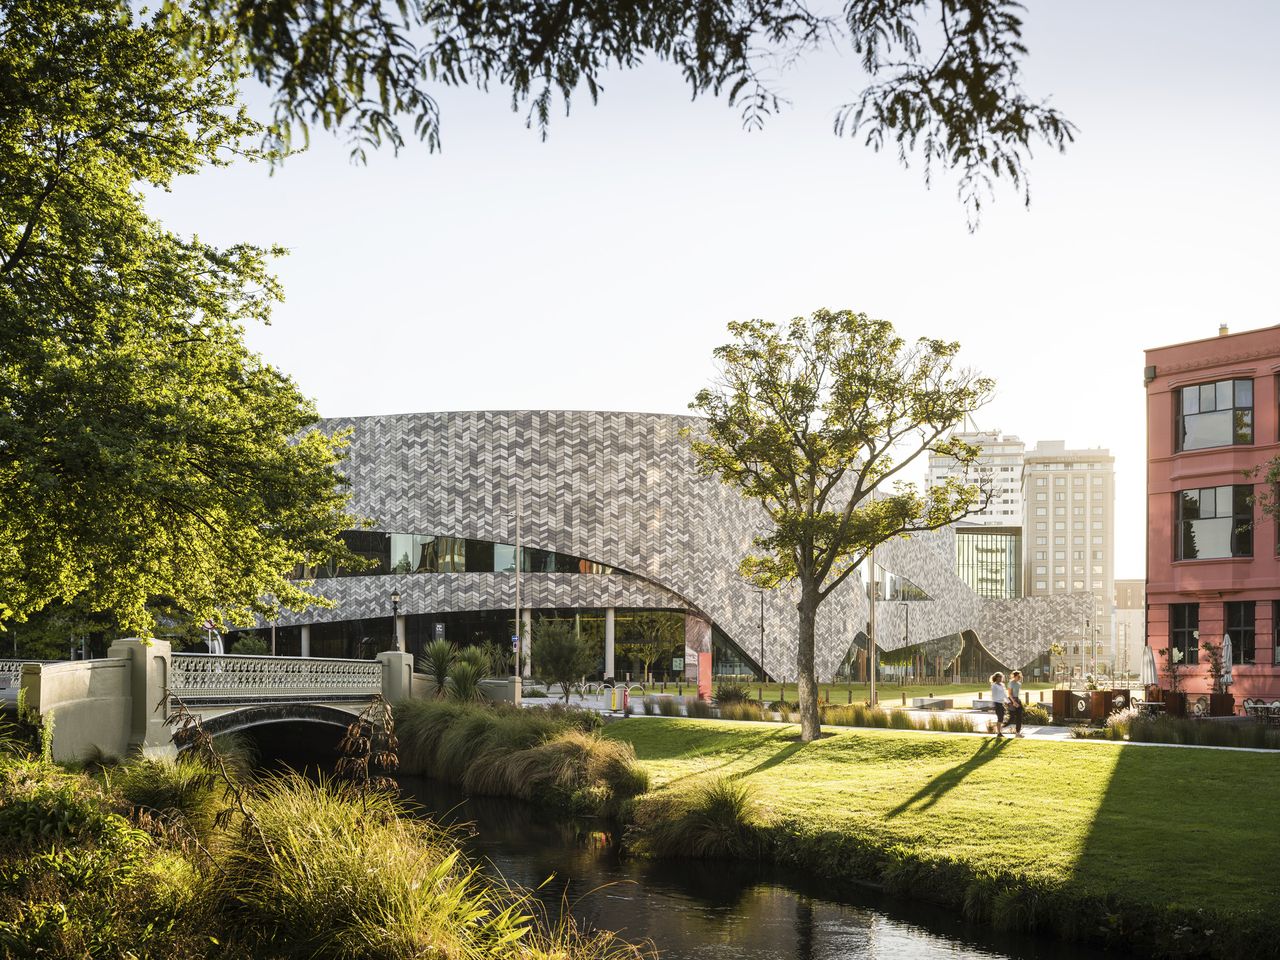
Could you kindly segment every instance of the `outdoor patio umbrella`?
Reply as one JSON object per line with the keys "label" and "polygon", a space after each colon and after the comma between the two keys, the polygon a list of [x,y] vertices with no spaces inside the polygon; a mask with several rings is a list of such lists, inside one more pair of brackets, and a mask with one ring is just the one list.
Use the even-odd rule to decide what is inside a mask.
{"label": "outdoor patio umbrella", "polygon": [[1144,648],[1140,677],[1141,682],[1144,687],[1154,686],[1158,684],[1158,677],[1154,655],[1152,649],[1148,646]]}
{"label": "outdoor patio umbrella", "polygon": [[1224,686],[1229,685],[1233,683],[1232,670],[1232,642],[1229,634],[1224,634],[1221,653],[1222,655],[1223,667],[1221,681]]}

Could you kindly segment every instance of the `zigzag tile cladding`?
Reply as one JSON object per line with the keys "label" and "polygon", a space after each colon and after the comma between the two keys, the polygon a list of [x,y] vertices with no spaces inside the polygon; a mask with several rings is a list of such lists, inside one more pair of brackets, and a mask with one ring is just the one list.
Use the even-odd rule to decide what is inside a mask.
{"label": "zigzag tile cladding", "polygon": [[[737,576],[738,564],[767,520],[760,507],[719,482],[700,476],[681,429],[700,429],[698,418],[649,414],[578,411],[485,411],[413,414],[324,420],[324,431],[352,429],[351,448],[345,468],[353,493],[352,512],[372,519],[374,529],[447,535],[514,543],[516,491],[522,493],[522,544],[586,558],[629,572],[625,574],[528,574],[521,578],[525,607],[686,607],[710,619],[751,659],[759,659],[760,602],[756,591]],[[1067,620],[1047,626],[1030,642],[1019,628],[1022,608],[978,598],[954,573],[954,546],[947,532],[888,543],[877,555],[882,566],[912,579],[934,599],[912,603],[912,638],[918,640],[973,629],[996,657],[1010,664],[1030,661],[1045,635],[1059,636]],[[389,615],[389,594],[398,588],[405,614],[501,608],[514,605],[514,576],[472,573],[356,577],[317,581],[317,591],[338,605],[280,619],[282,624],[330,621]],[[832,675],[867,622],[868,604],[859,579],[853,575],[824,602],[819,615],[816,658],[820,677]],[[795,592],[768,592],[765,603],[766,669],[774,677],[796,675]],[[889,650],[903,643],[900,605],[887,601],[878,605],[880,643]]]}

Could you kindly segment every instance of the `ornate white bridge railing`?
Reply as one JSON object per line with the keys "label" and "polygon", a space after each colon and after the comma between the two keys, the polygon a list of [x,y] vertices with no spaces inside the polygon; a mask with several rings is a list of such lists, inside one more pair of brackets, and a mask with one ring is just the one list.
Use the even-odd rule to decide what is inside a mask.
{"label": "ornate white bridge railing", "polygon": [[383,664],[379,661],[198,654],[172,654],[168,688],[171,694],[193,703],[240,701],[273,702],[304,700],[361,700],[383,692]]}
{"label": "ornate white bridge railing", "polygon": [[9,688],[15,690],[19,687],[21,681],[23,665],[25,663],[50,663],[54,661],[6,659],[0,661],[0,689]]}

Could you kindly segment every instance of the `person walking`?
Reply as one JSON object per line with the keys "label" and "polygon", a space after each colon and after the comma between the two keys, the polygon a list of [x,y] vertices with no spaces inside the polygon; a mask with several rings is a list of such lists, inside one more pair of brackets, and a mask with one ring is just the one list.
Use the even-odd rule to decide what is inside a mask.
{"label": "person walking", "polygon": [[1004,678],[1002,673],[996,672],[990,676],[991,683],[990,696],[996,716],[996,731],[997,739],[1003,739],[1003,729],[1006,712],[1007,691],[1003,682]]}
{"label": "person walking", "polygon": [[1016,738],[1023,738],[1022,728],[1024,709],[1024,703],[1022,697],[1022,672],[1016,669],[1010,675],[1010,681],[1008,687],[1008,704],[1009,718],[1014,727]]}

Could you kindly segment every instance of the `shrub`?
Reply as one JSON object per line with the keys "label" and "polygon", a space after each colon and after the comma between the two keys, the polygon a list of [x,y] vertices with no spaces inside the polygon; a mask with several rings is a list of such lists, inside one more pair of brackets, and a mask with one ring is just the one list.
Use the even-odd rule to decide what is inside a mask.
{"label": "shrub", "polygon": [[655,857],[690,857],[708,859],[759,857],[762,852],[764,819],[759,810],[752,786],[746,781],[727,778],[719,778],[696,786],[684,793],[667,793],[645,798],[636,804],[634,819],[626,835],[628,847],[644,855]]}
{"label": "shrub", "polygon": [[238,655],[268,655],[270,651],[270,646],[264,639],[252,634],[245,634],[236,640],[231,652]]}
{"label": "shrub", "polygon": [[454,663],[468,663],[475,667],[481,678],[489,677],[493,669],[491,655],[485,647],[477,645],[470,645],[462,648],[455,653]]}
{"label": "shrub", "polygon": [[456,655],[455,647],[445,639],[436,639],[427,644],[418,663],[418,670],[428,676],[434,697],[441,697],[445,695],[449,672]]}
{"label": "shrub", "polygon": [[974,729],[971,721],[966,716],[955,714],[939,714],[937,715],[929,715],[926,719],[927,729],[931,731],[944,732],[973,733]]}
{"label": "shrub", "polygon": [[541,674],[546,677],[549,684],[558,684],[563,691],[564,703],[568,703],[572,685],[593,667],[594,654],[587,638],[578,636],[568,622],[557,620],[538,620],[534,630],[533,647],[533,659]]}
{"label": "shrub", "polygon": [[427,701],[410,701],[399,705],[397,727],[405,769],[422,771],[447,782],[457,783],[470,793],[517,797],[594,813],[612,813],[622,801],[646,789],[647,777],[629,745],[599,737],[598,729],[604,723],[596,713],[556,707],[526,711],[503,705],[485,705]]}
{"label": "shrub", "polygon": [[642,701],[642,708],[645,715],[656,715],[659,711],[658,701],[656,697],[652,696],[645,696]]}
{"label": "shrub", "polygon": [[482,699],[479,683],[484,676],[484,672],[474,659],[459,659],[450,666],[448,673],[446,692],[450,699],[463,702],[474,702]]}
{"label": "shrub", "polygon": [[1128,708],[1115,711],[1106,719],[1105,727],[1109,739],[1122,740],[1128,737],[1133,721],[1140,718],[1141,714],[1139,708],[1134,705]]}
{"label": "shrub", "polygon": [[683,716],[683,711],[680,699],[674,696],[664,696],[658,698],[658,708],[660,715],[668,717],[678,717]]}
{"label": "shrub", "polygon": [[144,823],[155,821],[177,832],[180,837],[191,837],[207,847],[213,838],[216,816],[223,807],[223,789],[209,770],[195,762],[175,762],[171,760],[139,759],[125,764],[112,778],[112,783],[132,814]]}
{"label": "shrub", "polygon": [[1031,725],[1048,725],[1052,722],[1052,718],[1048,710],[1043,704],[1036,703],[1025,705],[1023,717],[1025,723]]}
{"label": "shrub", "polygon": [[751,700],[750,692],[745,685],[734,682],[722,682],[715,687],[714,700],[719,705],[734,703],[743,703]]}
{"label": "shrub", "polygon": [[1145,742],[1213,746],[1245,747],[1259,749],[1280,749],[1280,728],[1252,722],[1200,720],[1162,716],[1153,718],[1144,716],[1135,718],[1130,722],[1129,736],[1131,740]]}
{"label": "shrub", "polygon": [[710,702],[699,697],[686,698],[685,707],[685,712],[687,717],[702,719],[710,719],[715,717],[715,710]]}
{"label": "shrub", "polygon": [[294,775],[269,779],[253,800],[258,829],[239,832],[218,873],[210,878],[208,894],[225,914],[238,916],[247,936],[265,944],[287,944],[291,954],[325,958],[424,956],[462,957],[487,953],[489,945],[517,940],[530,921],[521,901],[492,884],[461,860],[452,837],[426,822],[401,818],[399,805],[386,794],[371,794],[368,805],[352,804],[336,790]]}
{"label": "shrub", "polygon": [[533,687],[522,690],[522,698],[537,699],[545,699],[550,696],[544,689]]}
{"label": "shrub", "polygon": [[763,721],[770,718],[766,717],[765,712],[761,705],[755,702],[727,703],[720,707],[719,714],[721,719],[742,721]]}

